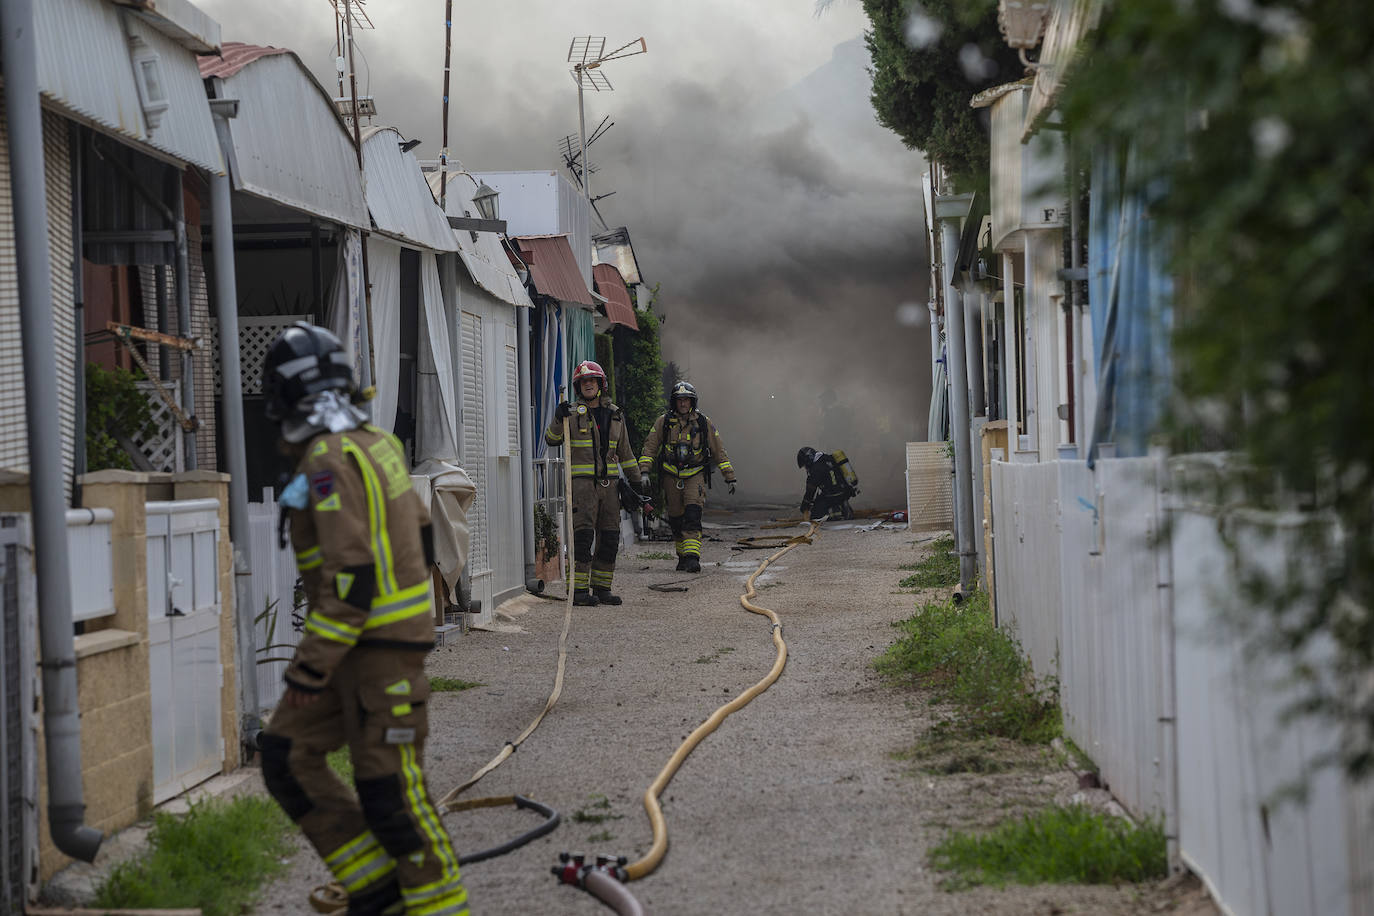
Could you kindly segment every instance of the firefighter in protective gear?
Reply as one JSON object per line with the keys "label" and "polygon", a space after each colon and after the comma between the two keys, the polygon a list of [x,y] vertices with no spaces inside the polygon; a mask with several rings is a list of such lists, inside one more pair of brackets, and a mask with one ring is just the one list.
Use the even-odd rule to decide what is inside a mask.
{"label": "firefighter in protective gear", "polygon": [[700,572],[701,520],[714,464],[720,471],[733,496],[738,482],[719,433],[711,420],[697,410],[698,397],[696,389],[690,382],[679,380],[672,389],[668,411],[657,419],[641,450],[640,466],[645,472],[653,471],[662,486],[666,514],[676,541],[677,571]]}
{"label": "firefighter in protective gear", "polygon": [[842,452],[832,454],[820,452],[810,447],[802,447],[797,454],[798,467],[807,471],[806,489],[800,508],[803,517],[808,517],[813,521],[823,521],[836,512],[844,519],[853,518],[853,513],[848,500],[858,492],[856,486],[850,485],[834,455],[844,456]]}
{"label": "firefighter in protective gear", "polygon": [[564,445],[563,422],[567,418],[569,434],[565,459],[571,466],[572,486],[573,574],[574,605],[590,606],[599,604],[620,605],[623,599],[611,592],[620,537],[620,500],[618,484],[622,472],[636,489],[641,489],[641,473],[630,444],[623,412],[606,394],[606,374],[598,363],[587,359],[577,366],[572,376],[575,402],[561,401],[544,436],[548,446]]}
{"label": "firefighter in protective gear", "polygon": [[[263,383],[268,417],[281,424],[282,449],[296,464],[281,498],[309,608],[302,638],[285,673],[287,691],[259,740],[264,778],[269,791],[313,845],[348,896],[348,914],[425,914],[429,916],[467,916],[469,908],[454,849],[429,796],[421,768],[427,725],[425,657],[434,644],[430,568],[432,552],[428,512],[412,489],[406,458],[396,438],[367,422],[366,414],[355,405],[350,359],[329,331],[299,321],[276,339],[266,356]],[[352,757],[356,798],[326,764],[326,754],[346,744]]]}

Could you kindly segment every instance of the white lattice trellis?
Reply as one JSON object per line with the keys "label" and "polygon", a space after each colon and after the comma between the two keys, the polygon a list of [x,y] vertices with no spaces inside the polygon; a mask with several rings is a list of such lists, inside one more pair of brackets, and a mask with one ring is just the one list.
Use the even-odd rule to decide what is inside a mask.
{"label": "white lattice trellis", "polygon": [[298,320],[311,321],[310,315],[274,315],[239,318],[240,357],[243,395],[261,395],[262,367],[268,350],[280,332]]}
{"label": "white lattice trellis", "polygon": [[[156,432],[147,439],[137,432],[130,437],[148,459],[155,471],[168,472],[178,472],[184,470],[182,430],[170,408],[155,390],[157,383],[153,381],[140,381],[135,384],[148,402]],[[181,392],[172,384],[164,383],[165,388],[171,388],[171,394],[177,405],[181,406]]]}

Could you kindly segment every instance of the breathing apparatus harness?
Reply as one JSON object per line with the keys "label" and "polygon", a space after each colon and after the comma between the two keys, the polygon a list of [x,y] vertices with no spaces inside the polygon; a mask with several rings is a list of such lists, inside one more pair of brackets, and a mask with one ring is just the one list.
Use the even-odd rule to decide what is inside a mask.
{"label": "breathing apparatus harness", "polygon": [[[690,420],[681,418],[674,409],[669,409],[664,415],[664,433],[652,467],[655,479],[661,479],[662,466],[667,457],[675,458],[675,466],[681,469],[702,466],[708,489],[712,487],[712,473],[713,455],[709,432],[709,420],[703,413],[697,412],[696,427],[701,439],[703,456],[701,465],[691,463],[691,441],[677,443],[674,449],[670,449],[668,441],[670,424],[679,424],[685,428],[691,428]],[[682,487],[680,478],[678,488]]]}

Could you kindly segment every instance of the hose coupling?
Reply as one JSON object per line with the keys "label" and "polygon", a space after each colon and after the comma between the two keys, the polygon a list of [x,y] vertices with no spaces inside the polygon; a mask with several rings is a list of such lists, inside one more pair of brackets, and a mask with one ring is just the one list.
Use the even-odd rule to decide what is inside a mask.
{"label": "hose coupling", "polygon": [[622,883],[628,882],[628,876],[624,867],[628,862],[627,856],[600,854],[596,855],[593,864],[587,864],[585,855],[578,853],[560,852],[559,857],[560,865],[551,867],[551,873],[559,879],[560,883],[569,884],[585,889],[587,875],[592,872],[600,872],[609,876]]}

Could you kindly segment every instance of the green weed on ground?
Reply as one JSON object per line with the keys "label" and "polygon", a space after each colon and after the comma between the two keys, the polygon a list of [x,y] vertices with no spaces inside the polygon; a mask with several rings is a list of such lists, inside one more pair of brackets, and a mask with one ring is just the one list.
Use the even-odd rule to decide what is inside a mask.
{"label": "green weed on ground", "polygon": [[899,588],[912,589],[951,586],[957,584],[960,579],[960,564],[952,538],[941,538],[931,545],[932,554],[913,564],[906,564],[898,568],[905,570],[914,570],[913,574],[902,579],[899,583]]}
{"label": "green weed on ground", "polygon": [[650,552],[643,552],[636,555],[638,559],[653,560],[664,560],[675,559],[676,554],[665,551],[652,551]]}
{"label": "green weed on ground", "polygon": [[248,911],[260,887],[285,868],[281,859],[292,851],[288,838],[290,823],[277,804],[269,798],[243,797],[228,803],[213,802],[195,803],[185,815],[155,814],[148,851],[142,857],[115,866],[96,893],[94,906],[113,909],[198,908],[207,916],[235,916]]}
{"label": "green weed on ground", "polygon": [[429,681],[432,692],[456,692],[483,686],[484,684],[477,682],[472,682],[460,679],[440,676],[430,676]]}
{"label": "green weed on ground", "polygon": [[1015,638],[994,626],[985,593],[978,592],[960,605],[951,601],[924,604],[912,617],[894,624],[904,634],[874,662],[876,670],[895,682],[933,689],[935,701],[956,706],[959,716],[941,727],[967,736],[990,735],[1034,743],[1047,743],[1059,734],[1061,721],[1055,685],[1037,686]]}
{"label": "green weed on ground", "polygon": [[1054,807],[1004,823],[984,834],[955,832],[931,850],[930,861],[935,869],[950,873],[941,886],[951,891],[981,885],[1060,883],[1099,884],[1143,881],[1162,878],[1167,874],[1166,840],[1161,825],[1155,820],[1136,826],[1120,818],[1079,805]]}

